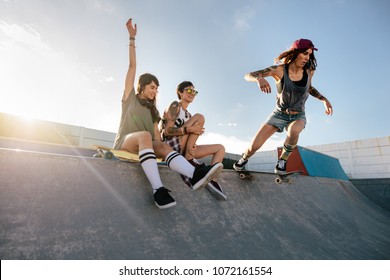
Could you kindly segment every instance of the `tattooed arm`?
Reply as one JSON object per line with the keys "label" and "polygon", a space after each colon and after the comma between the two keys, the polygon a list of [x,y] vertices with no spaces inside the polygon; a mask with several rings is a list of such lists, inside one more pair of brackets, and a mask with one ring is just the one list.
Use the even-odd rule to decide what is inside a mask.
{"label": "tattooed arm", "polygon": [[251,82],[255,82],[259,79],[273,75],[273,72],[279,67],[274,65],[264,69],[253,72],[247,73],[244,77],[245,80]]}
{"label": "tattooed arm", "polygon": [[264,69],[253,72],[247,73],[244,77],[245,80],[251,82],[257,82],[259,89],[265,93],[271,93],[271,86],[269,85],[268,81],[263,78],[270,76],[271,76],[276,80],[274,81],[278,81],[282,78],[283,72],[283,67],[279,65],[275,65]]}
{"label": "tattooed arm", "polygon": [[309,90],[309,94],[318,99],[322,101],[324,101],[326,98],[320,93],[319,92],[319,91],[312,86],[310,86]]}
{"label": "tattooed arm", "polygon": [[176,119],[180,109],[179,103],[175,100],[164,113],[163,124],[162,133],[166,136],[170,137],[175,136],[181,136],[185,134],[185,129],[182,127],[178,128],[174,127]]}
{"label": "tattooed arm", "polygon": [[168,137],[177,136],[182,136],[186,134],[185,131],[185,127],[181,127],[177,128],[178,127],[170,126],[166,125],[164,131],[163,131],[165,136],[170,136]]}
{"label": "tattooed arm", "polygon": [[331,104],[326,97],[322,95],[319,91],[312,86],[310,86],[309,90],[309,94],[323,102],[325,107],[325,113],[328,115],[332,115],[333,111],[333,108]]}

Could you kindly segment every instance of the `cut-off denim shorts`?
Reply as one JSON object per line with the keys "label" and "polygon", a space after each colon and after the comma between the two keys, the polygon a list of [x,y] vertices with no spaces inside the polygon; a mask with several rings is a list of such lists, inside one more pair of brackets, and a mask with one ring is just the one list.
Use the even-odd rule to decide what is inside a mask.
{"label": "cut-off denim shorts", "polygon": [[280,130],[277,132],[283,132],[283,130],[287,128],[289,124],[297,120],[303,120],[306,127],[306,119],[305,112],[303,112],[296,114],[289,114],[282,112],[278,110],[275,110],[268,118],[266,122],[267,124],[272,125],[278,128]]}

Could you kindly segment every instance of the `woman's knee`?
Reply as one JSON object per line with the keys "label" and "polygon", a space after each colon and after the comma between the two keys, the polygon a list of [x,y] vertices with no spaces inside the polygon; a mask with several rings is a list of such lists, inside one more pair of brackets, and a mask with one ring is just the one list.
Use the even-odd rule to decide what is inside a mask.
{"label": "woman's knee", "polygon": [[221,144],[216,144],[217,148],[217,151],[223,153],[221,152],[225,153],[225,147]]}
{"label": "woman's knee", "polygon": [[151,146],[152,144],[152,136],[149,132],[145,131],[141,131],[143,132],[139,132],[137,139],[139,144],[141,144],[141,143],[145,145]]}
{"label": "woman's knee", "polygon": [[159,141],[153,141],[153,148],[155,152],[155,153],[158,157],[162,157],[163,158],[167,156],[173,149],[167,143]]}
{"label": "woman's knee", "polygon": [[197,113],[191,117],[198,122],[203,123],[205,123],[205,119],[204,115]]}
{"label": "woman's knee", "polygon": [[291,138],[298,138],[300,134],[303,130],[304,127],[298,126],[292,126],[288,131],[288,136]]}
{"label": "woman's knee", "polygon": [[145,131],[141,131],[141,132],[132,133],[126,136],[126,137],[122,146],[132,146],[136,145],[139,146],[142,144],[146,145],[151,146],[152,141],[152,137],[150,133]]}

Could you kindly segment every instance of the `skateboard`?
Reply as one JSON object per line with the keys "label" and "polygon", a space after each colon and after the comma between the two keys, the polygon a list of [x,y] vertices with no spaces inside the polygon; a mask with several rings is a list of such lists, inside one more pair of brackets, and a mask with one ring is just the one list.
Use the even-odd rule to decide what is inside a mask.
{"label": "skateboard", "polygon": [[118,150],[104,146],[100,145],[94,145],[94,147],[98,153],[93,156],[95,158],[101,158],[109,160],[117,160],[133,162],[139,162],[139,156],[136,154],[134,154],[124,150]]}
{"label": "skateboard", "polygon": [[281,174],[269,172],[259,171],[255,171],[244,170],[240,171],[235,171],[239,173],[239,178],[243,180],[247,180],[251,181],[254,180],[252,173],[272,174],[273,174],[277,176],[274,181],[276,182],[274,183],[280,184],[283,182],[291,184],[290,183],[292,182],[290,177],[289,176],[301,174],[303,172],[299,170],[288,172]]}
{"label": "skateboard", "polygon": [[[106,146],[100,145],[93,145],[97,152],[98,153],[93,156],[95,158],[101,158],[111,160],[117,160],[131,162],[135,162],[133,163],[139,162],[139,156],[136,154],[123,150],[117,150]],[[156,159],[159,165],[165,165],[165,162],[161,161],[163,160],[158,158]]]}

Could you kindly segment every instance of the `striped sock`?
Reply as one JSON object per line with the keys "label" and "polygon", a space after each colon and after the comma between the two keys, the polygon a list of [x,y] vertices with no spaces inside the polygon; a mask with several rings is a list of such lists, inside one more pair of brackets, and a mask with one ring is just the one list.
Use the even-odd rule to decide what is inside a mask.
{"label": "striped sock", "polygon": [[170,169],[190,178],[192,178],[195,168],[195,167],[190,164],[182,155],[175,151],[173,151],[167,155],[165,160]]}
{"label": "striped sock", "polygon": [[148,179],[151,184],[154,191],[163,186],[160,176],[156,159],[156,155],[152,149],[145,149],[141,151],[139,151],[139,157],[141,165]]}
{"label": "striped sock", "polygon": [[294,149],[295,147],[296,149],[296,145],[294,145],[284,144],[283,150],[281,155],[280,158],[283,159],[287,161],[289,157]]}

